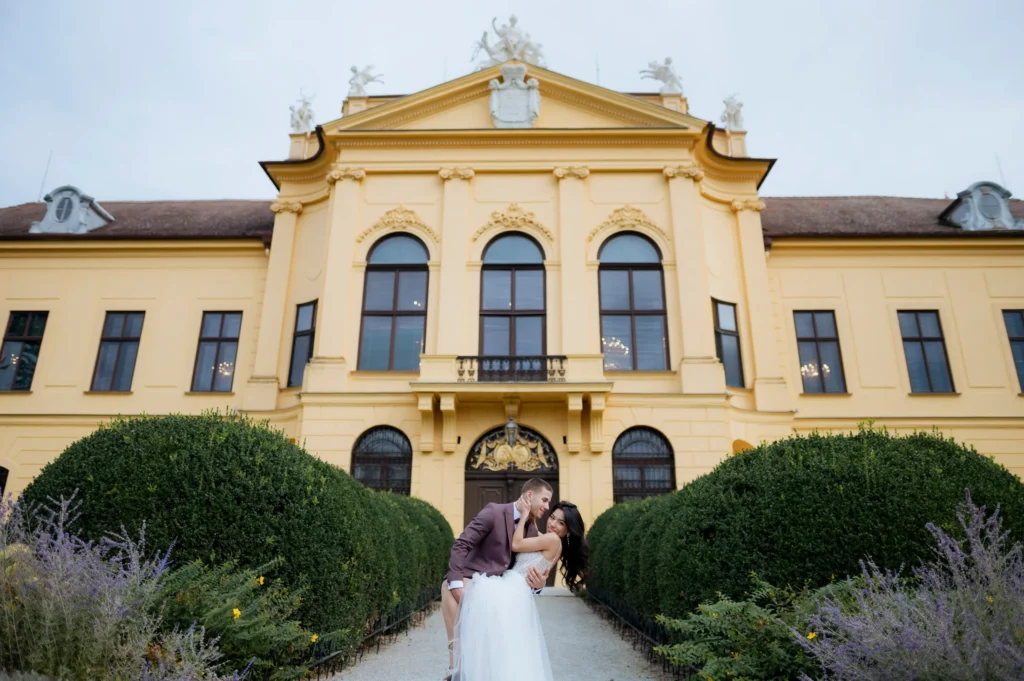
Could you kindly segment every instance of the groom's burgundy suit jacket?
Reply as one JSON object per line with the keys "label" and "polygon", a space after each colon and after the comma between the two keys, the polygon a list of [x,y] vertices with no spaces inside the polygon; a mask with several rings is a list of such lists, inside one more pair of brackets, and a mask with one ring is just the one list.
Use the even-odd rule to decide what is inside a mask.
{"label": "groom's burgundy suit jacket", "polygon": [[[510,566],[512,557],[511,543],[514,530],[513,504],[498,504],[490,503],[475,516],[454,544],[450,556],[449,571],[446,577],[447,582],[470,578],[477,573],[483,573],[489,576],[501,575]],[[526,529],[526,537],[533,537],[538,535],[535,522],[529,522]]]}

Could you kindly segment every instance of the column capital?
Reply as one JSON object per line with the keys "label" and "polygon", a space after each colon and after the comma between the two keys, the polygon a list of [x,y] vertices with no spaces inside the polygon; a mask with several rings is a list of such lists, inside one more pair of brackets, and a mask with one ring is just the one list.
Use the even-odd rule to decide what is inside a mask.
{"label": "column capital", "polygon": [[736,199],[731,202],[731,207],[733,211],[738,213],[745,210],[760,212],[766,208],[766,205],[764,201],[759,199]]}
{"label": "column capital", "polygon": [[361,168],[343,167],[335,164],[330,171],[326,174],[325,179],[327,183],[332,185],[339,181],[348,180],[360,181],[365,178],[365,170]]}
{"label": "column capital", "polygon": [[559,180],[570,178],[583,179],[589,176],[590,172],[589,168],[585,166],[569,166],[567,167],[558,167],[554,168],[553,173]]}
{"label": "column capital", "polygon": [[685,165],[667,166],[663,168],[663,175],[670,180],[676,178],[687,178],[692,180],[696,183],[702,181],[705,175],[704,171],[695,165],[689,164]]}
{"label": "column capital", "polygon": [[467,181],[474,177],[475,173],[473,169],[468,167],[448,167],[440,169],[439,174],[440,178],[445,181],[452,180],[465,180]]}
{"label": "column capital", "polygon": [[303,204],[299,202],[280,200],[271,203],[270,209],[274,214],[283,213],[293,213],[297,215],[302,213],[303,209]]}

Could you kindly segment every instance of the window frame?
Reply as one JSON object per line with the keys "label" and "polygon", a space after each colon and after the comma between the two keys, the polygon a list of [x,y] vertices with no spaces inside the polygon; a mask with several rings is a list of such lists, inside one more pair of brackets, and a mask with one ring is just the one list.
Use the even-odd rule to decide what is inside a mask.
{"label": "window frame", "polygon": [[[673,492],[677,489],[676,464],[675,453],[670,441],[664,433],[657,429],[649,426],[638,425],[628,428],[620,433],[612,446],[613,504],[653,497]],[[616,449],[622,439],[632,432],[643,432],[655,435],[661,438],[668,450],[668,457],[654,457],[617,459]],[[640,468],[640,488],[639,492],[642,496],[620,488],[616,480],[616,463]],[[667,466],[671,473],[671,487],[664,490],[647,490],[644,467],[653,465]]]}
{"label": "window frame", "polygon": [[[89,392],[112,393],[132,393],[131,386],[134,381],[134,372],[138,362],[138,357],[141,350],[141,336],[144,328],[146,311],[140,310],[123,311],[119,310],[107,310],[105,314],[100,338]],[[118,347],[110,382],[111,387],[107,389],[100,389],[96,387],[97,374],[101,359],[104,342],[118,342]],[[121,355],[124,345],[127,341],[137,343],[136,359],[132,367],[132,376],[127,390],[118,390],[113,387],[119,374]],[[113,314],[125,315],[122,325],[122,336],[106,336],[105,331],[109,317]],[[127,316],[132,314],[141,314],[143,319],[138,336],[123,336],[124,328],[127,323]]]}
{"label": "window frame", "polygon": [[[900,333],[901,345],[903,349],[908,381],[910,385],[911,394],[932,394],[945,395],[956,394],[956,388],[941,320],[940,310],[932,308],[933,309],[898,309],[896,317],[897,327]],[[929,391],[914,391],[913,382],[910,372],[909,358],[906,353],[906,342],[915,342],[920,345],[922,357],[926,358],[923,344],[927,341],[936,341],[940,341],[942,346],[946,372],[950,387],[948,391],[934,391],[931,372],[929,371],[927,359],[925,359],[925,375],[928,381]],[[920,317],[921,313],[934,313],[939,332],[939,336],[935,337],[921,335]],[[904,336],[902,325],[899,318],[901,314],[914,314],[919,336],[908,338]]]}
{"label": "window frame", "polygon": [[[724,369],[725,363],[723,356],[721,336],[725,335],[736,336],[737,342],[739,373],[742,383],[738,385],[730,385],[726,381],[726,386],[730,388],[747,389],[743,357],[742,338],[739,331],[739,325],[738,304],[717,299],[712,297],[713,317],[716,351],[717,356]],[[736,326],[735,331],[722,329],[720,325],[718,305],[726,305],[732,307]],[[725,372],[726,378],[729,373]]]}
{"label": "window frame", "polygon": [[[820,347],[820,342],[836,342],[839,361],[839,371],[843,387],[843,391],[827,390],[823,374],[820,369],[817,377],[822,389],[818,392],[807,392],[805,388],[802,373],[800,375],[802,391],[801,395],[816,395],[825,394],[838,395],[849,394],[849,388],[845,375],[845,371],[838,326],[835,310],[818,309],[812,310],[793,310],[794,331],[797,343],[798,367],[802,366],[799,362],[799,343],[804,342],[814,342],[818,366],[822,367]],[[835,337],[819,335],[816,314],[831,314]],[[798,314],[811,314],[814,333],[814,337],[801,337],[796,319]]]}
{"label": "window frame", "polygon": [[[525,233],[512,231],[499,234],[488,243],[481,256],[481,271],[479,279],[478,330],[478,353],[482,356],[507,357],[530,356],[516,353],[516,317],[541,317],[541,356],[547,356],[547,281],[544,249],[533,237]],[[541,263],[486,263],[486,253],[502,239],[513,235],[523,237],[531,241],[541,254]],[[484,308],[484,273],[489,271],[509,271],[511,280],[510,293],[511,310],[492,310]],[[516,310],[516,271],[540,271],[542,275],[542,298],[543,308]],[[509,355],[504,355],[484,354],[484,327],[485,317],[498,318],[507,318],[509,322]]]}
{"label": "window frame", "polygon": [[1024,336],[1015,336],[1011,335],[1009,326],[1006,322],[1006,316],[1008,313],[1020,315],[1023,324],[1024,322],[1024,309],[1005,309],[1001,311],[1011,353],[1011,361],[1018,379],[1018,386],[1020,393],[1024,393],[1024,373],[1017,368],[1013,353],[1014,343],[1019,343],[1024,346]]}
{"label": "window frame", "polygon": [[[395,494],[401,494],[411,497],[413,452],[411,441],[403,431],[390,425],[377,425],[367,429],[357,438],[352,448],[349,470],[351,476],[367,488],[376,491],[390,491]],[[359,448],[370,434],[384,430],[399,434],[408,448],[408,452],[399,452],[404,458],[383,456],[372,453],[360,453]],[[409,473],[408,480],[408,487],[395,488],[387,485],[387,467],[395,464],[400,462],[407,467]],[[371,486],[356,477],[356,465],[374,465],[379,467],[378,486]]]}
{"label": "window frame", "polygon": [[[356,370],[374,372],[417,372],[409,369],[394,369],[394,360],[397,331],[397,318],[402,317],[423,317],[423,334],[421,340],[421,354],[425,353],[427,333],[427,318],[429,303],[430,274],[429,269],[429,251],[424,243],[416,237],[408,234],[389,234],[376,242],[369,251],[365,268],[361,307],[358,352]],[[369,317],[387,317],[391,319],[390,344],[388,358],[388,369],[367,369],[363,367],[363,336],[365,328],[365,319]],[[423,263],[380,263],[374,264],[370,262],[374,251],[388,240],[395,237],[403,237],[415,240],[424,251],[425,259]],[[366,310],[369,277],[372,272],[391,272],[395,274],[393,285],[391,310]],[[424,284],[424,298],[422,310],[398,310],[401,274],[410,272],[421,272],[425,273]]]}
{"label": "window frame", "polygon": [[[671,370],[671,353],[668,330],[668,314],[663,256],[656,243],[641,233],[635,232],[619,232],[605,240],[598,252],[598,290],[599,344],[604,357],[603,328],[603,317],[608,316],[630,316],[630,324],[632,359],[632,369],[609,369],[603,366],[604,372],[619,373],[647,373]],[[665,364],[663,369],[638,369],[639,352],[637,351],[636,316],[661,316],[663,322],[664,358]],[[617,263],[601,261],[601,253],[612,240],[625,235],[636,235],[648,242],[658,256],[658,261],[654,263],[637,262],[631,263]],[[628,275],[630,310],[606,310],[603,306],[602,283],[601,271],[626,271]],[[634,270],[647,271],[655,271],[660,274],[662,307],[658,310],[636,309],[633,274]]]}
{"label": "window frame", "polygon": [[[0,351],[9,342],[21,343],[18,354],[18,364],[15,368],[11,380],[11,388],[0,388],[0,392],[30,392],[35,375],[34,367],[28,386],[22,390],[15,387],[23,364],[21,360],[24,350],[24,344],[38,342],[39,348],[37,355],[37,367],[41,353],[43,339],[45,335],[45,329],[48,319],[49,311],[11,310],[9,314],[0,345]],[[9,335],[12,317],[17,314],[27,314],[24,330],[26,334],[22,335]],[[27,333],[31,328],[33,316],[41,316],[45,317],[43,334],[38,336],[27,335]]]}
{"label": "window frame", "polygon": [[[317,320],[318,306],[318,298],[308,302],[295,305],[296,312],[293,327],[292,343],[290,350],[289,368],[286,383],[286,388],[300,387],[302,383],[292,383],[292,376],[294,372],[295,354],[295,343],[297,338],[308,335],[310,338],[308,355],[303,365],[307,364],[312,357],[314,351],[315,335]],[[312,306],[312,313],[310,327],[308,330],[298,331],[298,323],[301,309],[307,306]]]}
{"label": "window frame", "polygon": [[[243,311],[238,310],[226,311],[214,311],[202,311],[192,378],[190,385],[190,391],[200,393],[232,393],[237,361],[243,315]],[[236,352],[235,366],[232,370],[230,385],[224,390],[217,390],[213,388],[216,381],[216,373],[220,358],[222,343],[235,342]],[[218,345],[214,356],[213,373],[209,390],[201,390],[196,387],[196,380],[201,347],[204,342],[214,342]],[[203,336],[206,316],[211,314],[218,314],[222,315],[218,332],[218,336],[214,337]],[[224,326],[226,315],[239,314],[239,327],[238,336],[232,338],[223,336]]]}

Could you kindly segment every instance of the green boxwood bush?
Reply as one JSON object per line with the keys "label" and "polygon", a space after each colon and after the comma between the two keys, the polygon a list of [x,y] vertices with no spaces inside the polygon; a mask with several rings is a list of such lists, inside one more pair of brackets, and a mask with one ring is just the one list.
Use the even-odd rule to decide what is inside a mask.
{"label": "green boxwood bush", "polygon": [[699,603],[715,600],[719,594],[742,601],[753,571],[770,584],[817,587],[859,572],[859,560],[870,557],[881,567],[913,566],[930,556],[932,542],[925,526],[929,522],[955,532],[957,505],[967,487],[978,504],[991,508],[1001,504],[1004,527],[1015,536],[1024,536],[1024,484],[1001,466],[970,449],[932,434],[897,436],[870,429],[854,434],[795,436],[730,457],[715,469],[676,492],[653,501],[615,506],[596,520],[591,531],[593,586],[598,590],[652,620],[659,613],[681,618]]}
{"label": "green boxwood bush", "polygon": [[153,548],[173,545],[172,560],[177,564],[199,559],[213,565],[236,559],[241,567],[257,567],[281,557],[285,560],[275,572],[287,587],[306,589],[297,615],[305,629],[355,643],[371,628],[377,617],[407,598],[414,604],[421,590],[442,581],[453,532],[441,514],[421,501],[370,491],[340,469],[308,453],[268,427],[241,417],[208,413],[201,416],[146,417],[117,420],[73,444],[45,468],[24,493],[31,504],[78,492],[81,514],[74,530],[84,538],[97,538],[124,525],[130,535],[145,523],[147,544]]}

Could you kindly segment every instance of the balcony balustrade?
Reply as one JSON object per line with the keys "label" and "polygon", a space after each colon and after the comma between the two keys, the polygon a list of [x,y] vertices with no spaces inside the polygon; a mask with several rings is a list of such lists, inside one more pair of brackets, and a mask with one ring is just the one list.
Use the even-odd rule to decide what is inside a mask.
{"label": "balcony balustrade", "polygon": [[456,358],[457,382],[462,383],[560,383],[566,380],[567,356],[543,355],[541,356],[460,356]]}

